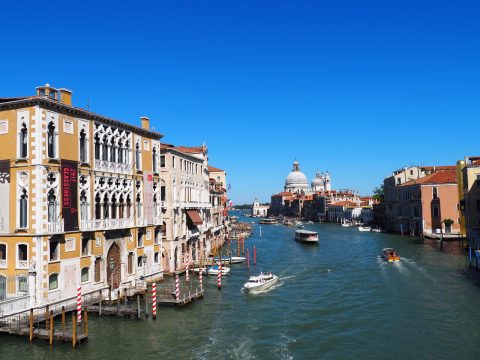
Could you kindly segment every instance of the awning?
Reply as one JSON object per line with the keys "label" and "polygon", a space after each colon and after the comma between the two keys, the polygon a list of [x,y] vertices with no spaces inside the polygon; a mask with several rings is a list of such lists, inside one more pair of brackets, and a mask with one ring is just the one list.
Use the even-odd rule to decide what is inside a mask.
{"label": "awning", "polygon": [[196,225],[202,225],[203,223],[203,221],[198,211],[194,210],[187,210],[187,214],[191,221]]}

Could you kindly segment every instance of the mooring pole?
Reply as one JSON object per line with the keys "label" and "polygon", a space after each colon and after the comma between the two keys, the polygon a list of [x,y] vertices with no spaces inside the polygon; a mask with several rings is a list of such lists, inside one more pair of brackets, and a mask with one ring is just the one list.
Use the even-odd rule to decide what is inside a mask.
{"label": "mooring pole", "polygon": [[54,331],[53,313],[53,310],[51,310],[50,313],[50,320],[49,318],[50,326],[49,339],[50,345],[53,345]]}
{"label": "mooring pole", "polygon": [[137,294],[137,319],[140,319],[141,317],[140,302],[140,296],[141,295]]}
{"label": "mooring pole", "polygon": [[119,317],[120,313],[120,294],[118,290],[117,297],[117,307],[116,316]]}
{"label": "mooring pole", "polygon": [[64,334],[65,332],[65,326],[66,322],[65,313],[65,306],[62,306],[62,330]]}
{"label": "mooring pole", "polygon": [[76,346],[76,339],[77,321],[75,312],[76,311],[72,312],[72,347],[75,348]]}
{"label": "mooring pole", "polygon": [[88,337],[88,313],[86,308],[85,307],[84,314],[84,332],[87,337]]}
{"label": "mooring pole", "polygon": [[30,309],[29,320],[29,331],[30,329],[29,337],[31,343],[33,340],[34,331],[33,330],[33,308]]}
{"label": "mooring pole", "polygon": [[145,318],[148,318],[148,284],[146,284],[145,302]]}

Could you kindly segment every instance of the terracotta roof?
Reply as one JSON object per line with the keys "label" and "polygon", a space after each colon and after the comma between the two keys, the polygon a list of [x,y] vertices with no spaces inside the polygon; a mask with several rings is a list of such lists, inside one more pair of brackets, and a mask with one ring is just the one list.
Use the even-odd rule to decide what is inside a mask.
{"label": "terracotta roof", "polygon": [[342,202],[337,202],[330,205],[331,206],[357,206],[357,203],[349,201],[340,201]]}
{"label": "terracotta roof", "polygon": [[208,166],[208,171],[211,172],[224,172],[224,170],[208,165],[207,168]]}
{"label": "terracotta roof", "polygon": [[420,185],[433,184],[457,184],[457,177],[456,170],[441,170],[433,173],[422,178],[418,179],[414,179],[407,182],[399,186],[406,186],[420,184]]}
{"label": "terracotta roof", "polygon": [[203,153],[205,148],[203,147],[205,146],[195,146],[191,147],[183,146],[176,146],[175,149],[181,152],[189,154],[196,153]]}
{"label": "terracotta roof", "polygon": [[454,166],[420,166],[420,168],[428,170],[433,170],[437,171],[442,170],[456,170],[456,166],[452,165]]}

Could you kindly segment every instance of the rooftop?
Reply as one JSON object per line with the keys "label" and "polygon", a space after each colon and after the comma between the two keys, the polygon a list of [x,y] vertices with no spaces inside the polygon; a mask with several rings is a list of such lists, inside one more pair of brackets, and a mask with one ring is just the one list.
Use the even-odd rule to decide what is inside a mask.
{"label": "rooftop", "polygon": [[419,185],[440,184],[457,184],[457,177],[456,170],[440,170],[419,179],[414,179],[407,182],[399,186],[407,186],[421,184]]}

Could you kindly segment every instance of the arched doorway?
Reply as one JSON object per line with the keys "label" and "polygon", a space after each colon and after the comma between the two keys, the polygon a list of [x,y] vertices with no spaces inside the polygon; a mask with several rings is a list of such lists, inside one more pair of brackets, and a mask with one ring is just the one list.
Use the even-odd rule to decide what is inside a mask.
{"label": "arched doorway", "polygon": [[121,280],[121,266],[120,247],[115,243],[113,243],[109,250],[107,254],[106,262],[107,272],[106,270],[107,276],[107,281],[108,285],[115,289],[119,288]]}

